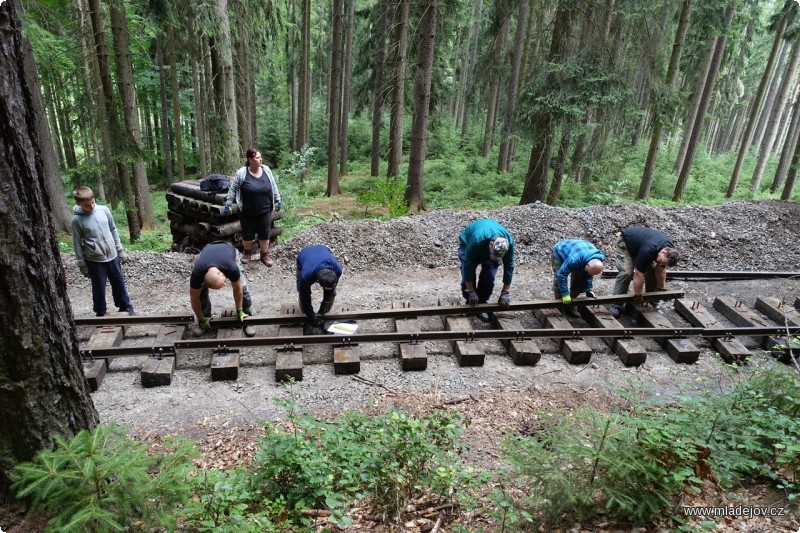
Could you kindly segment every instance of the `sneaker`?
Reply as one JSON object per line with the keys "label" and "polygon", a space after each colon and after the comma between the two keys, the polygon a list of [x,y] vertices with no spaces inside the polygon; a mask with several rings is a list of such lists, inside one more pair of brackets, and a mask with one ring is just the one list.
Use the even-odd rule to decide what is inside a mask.
{"label": "sneaker", "polygon": [[577,309],[573,306],[567,306],[564,310],[564,314],[569,317],[576,318],[580,318],[581,315],[579,313]]}
{"label": "sneaker", "polygon": [[486,312],[481,312],[477,314],[477,317],[480,321],[485,322],[490,322],[490,318],[488,313]]}
{"label": "sneaker", "polygon": [[252,259],[252,252],[249,250],[245,250],[242,255],[241,262],[243,264],[248,264]]}
{"label": "sneaker", "polygon": [[123,308],[122,307],[117,310],[120,312],[126,312],[131,316],[137,316],[137,314],[132,306],[127,306],[129,307]]}
{"label": "sneaker", "polygon": [[621,311],[619,307],[614,305],[610,305],[612,306],[609,306],[609,313],[615,318],[619,318],[621,314]]}

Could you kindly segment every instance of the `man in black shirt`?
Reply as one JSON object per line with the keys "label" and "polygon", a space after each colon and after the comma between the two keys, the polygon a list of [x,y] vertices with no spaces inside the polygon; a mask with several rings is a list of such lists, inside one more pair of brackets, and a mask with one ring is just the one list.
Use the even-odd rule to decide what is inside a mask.
{"label": "man in black shirt", "polygon": [[[621,233],[616,246],[616,264],[618,272],[615,283],[613,294],[626,294],[632,281],[634,296],[639,299],[633,301],[640,304],[643,290],[649,292],[666,290],[666,267],[676,265],[680,256],[674,245],[665,234],[657,230],[645,227],[633,227],[624,229]],[[619,306],[611,306],[610,310],[613,316],[619,316],[620,310]]]}
{"label": "man in black shirt", "polygon": [[[209,289],[219,290],[224,286],[226,279],[231,281],[232,290],[238,318],[241,322],[248,316],[252,315],[252,300],[248,290],[246,278],[237,260],[238,252],[231,244],[223,242],[215,242],[205,246],[197,258],[193,267],[190,278],[190,303],[199,325],[205,331],[209,331],[211,327],[211,304],[209,296]],[[244,333],[248,336],[253,336],[255,332],[253,326],[247,326]]]}

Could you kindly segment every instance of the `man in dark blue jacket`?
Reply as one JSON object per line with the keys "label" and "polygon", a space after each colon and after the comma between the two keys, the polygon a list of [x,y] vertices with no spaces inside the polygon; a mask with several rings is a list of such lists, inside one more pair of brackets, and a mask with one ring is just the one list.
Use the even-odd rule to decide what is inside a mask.
{"label": "man in dark blue jacket", "polygon": [[[313,245],[302,249],[297,257],[297,287],[299,295],[299,304],[307,319],[304,325],[304,335],[313,334],[314,325],[322,322],[316,315],[324,315],[332,309],[336,295],[336,287],[343,271],[341,266],[329,248],[323,245]],[[323,290],[323,299],[318,310],[314,312],[311,300],[311,288],[314,283],[319,283]]]}

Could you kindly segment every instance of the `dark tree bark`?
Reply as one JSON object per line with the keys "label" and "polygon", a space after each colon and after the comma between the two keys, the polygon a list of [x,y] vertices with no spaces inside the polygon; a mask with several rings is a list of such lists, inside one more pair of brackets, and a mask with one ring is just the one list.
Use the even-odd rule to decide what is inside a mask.
{"label": "dark tree bark", "polygon": [[510,157],[509,153],[510,137],[516,118],[516,101],[524,44],[524,38],[526,34],[529,2],[521,1],[518,6],[517,23],[511,69],[508,81],[508,93],[503,127],[501,133],[501,140],[497,168],[497,172],[505,172],[509,170]]}
{"label": "dark tree bark", "polygon": [[[692,0],[683,0],[681,11],[669,63],[665,84],[669,91],[673,88],[677,74],[690,18]],[[649,198],[655,166],[660,146],[663,120],[654,109],[653,122],[650,145],[641,183],[637,196],[639,200]]]}
{"label": "dark tree bark", "polygon": [[344,0],[346,1],[345,52],[342,82],[342,104],[340,134],[341,156],[339,174],[344,177],[348,172],[348,133],[351,93],[351,75],[352,69],[354,18],[354,8],[355,0]]}
{"label": "dark tree bark", "polygon": [[782,39],[779,56],[774,70],[770,78],[764,104],[760,107],[756,128],[750,146],[751,147],[759,146],[762,142],[768,119],[770,117],[773,106],[776,88],[780,79],[787,51],[790,46],[788,40]]}
{"label": "dark tree bark", "polygon": [[199,177],[205,177],[208,173],[206,154],[205,114],[203,111],[203,98],[204,92],[202,89],[203,85],[200,81],[200,77],[198,63],[198,57],[200,49],[196,40],[194,30],[194,4],[190,2],[189,14],[187,12],[187,27],[190,38],[188,39],[190,64],[192,80],[193,97],[196,121],[197,146],[199,162]]}
{"label": "dark tree bark", "polygon": [[[524,187],[520,203],[521,205],[545,200],[548,173],[554,128],[553,117],[548,111],[537,111],[534,116],[534,136],[528,168],[526,174]],[[548,62],[557,63],[561,61],[565,52],[572,22],[571,7],[568,2],[561,0],[557,7],[550,50],[548,56]],[[560,83],[559,77],[551,71],[546,82],[548,87],[555,89]]]}
{"label": "dark tree bark", "polygon": [[411,140],[407,186],[405,197],[410,210],[415,213],[425,209],[425,203],[423,191],[424,165],[427,147],[427,132],[430,109],[432,72],[435,48],[435,36],[438,5],[436,0],[423,0],[420,5],[422,13],[419,25],[419,41],[417,47],[418,57],[414,90],[414,111],[412,125]]}
{"label": "dark tree bark", "polygon": [[800,102],[797,100],[800,99],[800,85],[795,95],[795,100],[792,105],[792,118],[776,172],[770,187],[770,192],[774,194],[782,187],[786,179],[793,153],[793,149],[800,137]]}
{"label": "dark tree bark", "polygon": [[498,99],[500,92],[500,80],[501,76],[499,70],[502,55],[506,45],[508,30],[508,20],[505,18],[495,38],[492,50],[492,54],[490,64],[495,71],[489,74],[491,80],[488,88],[486,100],[487,104],[486,121],[484,127],[484,134],[481,152],[481,157],[487,157],[492,147],[496,121],[498,103]]}
{"label": "dark tree bark", "polygon": [[41,151],[39,155],[41,161],[44,181],[50,203],[48,210],[51,214],[53,226],[56,232],[65,232],[70,231],[70,211],[67,202],[56,155],[49,129],[47,123],[40,92],[40,79],[33,61],[32,49],[28,39],[23,39],[23,45],[24,49],[22,58],[25,62],[23,70],[27,77],[26,82],[30,87],[32,112],[36,122],[36,132],[38,136]]}
{"label": "dark tree bark", "polygon": [[[727,40],[727,36],[724,32],[717,40],[711,64],[706,81],[703,88],[695,122],[687,148],[686,154],[673,195],[673,201],[681,201],[697,150],[702,129],[703,121],[711,99],[719,72]],[[736,3],[732,3],[726,8],[724,29],[730,26],[736,7]]]}
{"label": "dark tree bark", "polygon": [[390,134],[387,173],[388,177],[398,176],[403,152],[403,132],[405,109],[405,89],[409,20],[409,0],[398,0],[394,21],[395,28],[392,46],[394,47],[393,63],[394,77],[392,88],[392,104],[390,116]]}
{"label": "dark tree bark", "polygon": [[470,35],[469,56],[467,64],[466,81],[463,98],[460,121],[461,125],[461,145],[463,145],[469,131],[470,109],[475,82],[474,83],[477,53],[479,45],[478,38],[480,34],[483,8],[483,0],[479,0]]}
{"label": "dark tree bark", "polygon": [[172,102],[172,122],[174,134],[173,137],[175,143],[176,155],[176,162],[179,182],[185,180],[185,169],[183,147],[183,138],[181,120],[180,93],[179,94],[178,72],[175,29],[170,23],[167,27],[167,53],[170,66],[170,82]]}
{"label": "dark tree bark", "polygon": [[89,0],[88,4],[101,82],[102,94],[107,112],[110,137],[113,147],[112,151],[116,164],[111,166],[116,166],[118,183],[122,190],[129,228],[130,242],[136,242],[140,236],[140,226],[133,191],[126,168],[120,157],[120,148],[117,144],[125,137],[118,117],[108,56],[103,27],[102,15],[99,0]]}
{"label": "dark tree bark", "polygon": [[328,129],[328,159],[326,196],[333,196],[341,193],[339,182],[338,165],[339,140],[338,135],[340,127],[341,97],[343,18],[342,9],[342,0],[332,0],[331,32],[332,32],[329,86],[328,114],[329,118]]}
{"label": "dark tree bark", "polygon": [[302,50],[300,63],[299,86],[298,119],[297,133],[298,137],[298,143],[301,148],[308,146],[310,141],[310,111],[311,81],[310,58],[312,52],[310,43],[311,27],[311,0],[303,0],[301,32]]}
{"label": "dark tree bark", "polygon": [[374,81],[374,86],[372,126],[371,167],[370,176],[377,177],[380,172],[380,143],[382,120],[382,112],[384,100],[384,78],[388,7],[388,0],[380,0],[379,9],[380,9],[374,69],[375,74]]}
{"label": "dark tree bark", "polygon": [[0,173],[6,177],[4,187],[0,188],[0,231],[4,245],[0,260],[0,288],[3,304],[0,308],[0,434],[0,498],[11,498],[9,473],[16,463],[32,459],[40,450],[52,448],[54,435],[69,438],[84,429],[93,427],[98,421],[81,368],[76,330],[71,319],[72,312],[67,294],[65,275],[49,214],[50,203],[44,178],[44,169],[38,156],[40,148],[31,86],[28,82],[34,74],[26,71],[34,62],[26,54],[20,27],[18,0],[9,0],[0,6],[0,69],[3,73],[3,82],[0,86],[0,119],[4,127],[0,129]]}
{"label": "dark tree bark", "polygon": [[121,0],[112,0],[110,4],[110,17],[115,50],[115,57],[117,69],[117,78],[125,126],[125,140],[126,150],[133,161],[133,172],[139,219],[142,229],[154,228],[155,222],[151,198],[149,192],[149,188],[145,162],[143,158],[143,148],[136,104],[136,97],[128,34],[128,27],[125,15],[125,8]]}
{"label": "dark tree bark", "polygon": [[168,113],[168,103],[166,85],[166,76],[164,69],[163,38],[160,36],[156,38],[156,59],[159,71],[160,128],[161,138],[161,148],[164,159],[164,174],[167,186],[171,186],[174,180],[169,122]]}
{"label": "dark tree bark", "polygon": [[793,149],[792,161],[787,176],[783,191],[782,192],[781,199],[787,201],[791,199],[798,171],[798,167],[800,167],[800,138],[799,136]]}
{"label": "dark tree bark", "polygon": [[570,126],[565,127],[561,137],[554,170],[553,178],[547,196],[546,201],[547,205],[556,206],[560,195],[560,191],[566,167],[566,160],[569,149],[570,137]]}

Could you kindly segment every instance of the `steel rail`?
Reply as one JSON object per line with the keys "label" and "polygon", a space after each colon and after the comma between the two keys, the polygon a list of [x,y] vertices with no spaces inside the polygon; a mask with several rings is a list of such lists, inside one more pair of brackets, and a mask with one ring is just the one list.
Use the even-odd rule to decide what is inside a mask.
{"label": "steel rail", "polygon": [[800,326],[742,327],[708,328],[693,327],[679,328],[599,328],[553,329],[548,328],[513,330],[430,331],[410,333],[391,332],[344,335],[322,335],[185,340],[175,342],[172,347],[141,346],[137,347],[118,347],[79,351],[83,359],[95,359],[146,355],[157,356],[169,356],[182,349],[223,349],[268,346],[282,346],[288,348],[301,345],[355,345],[361,343],[391,342],[398,343],[414,343],[432,341],[466,341],[499,339],[522,340],[537,338],[566,339],[588,337],[622,338],[645,337],[689,337],[722,338],[736,336],[791,336],[800,335]]}
{"label": "steel rail", "polygon": [[[455,305],[434,306],[410,308],[344,311],[325,315],[326,321],[363,320],[428,316],[478,314],[482,312],[525,311],[564,307],[562,301],[553,299],[513,302],[506,308],[502,308],[499,304]],[[89,326],[159,323],[167,324],[190,323],[195,319],[190,315],[164,315],[160,317],[132,316],[110,316],[75,319],[76,325]],[[256,326],[261,325],[289,325],[301,323],[306,318],[301,313],[292,315],[257,315],[246,318],[243,324]],[[633,300],[633,294],[601,296],[595,298],[579,298],[572,300],[572,305],[576,306],[622,304]],[[643,294],[643,302],[661,301],[684,297],[684,291],[662,291]],[[240,324],[236,317],[221,317],[212,319],[212,326],[221,328],[234,327]],[[163,317],[169,317],[159,322]]]}
{"label": "steel rail", "polygon": [[[686,279],[690,278],[701,279],[738,280],[757,279],[800,278],[800,272],[784,271],[709,271],[667,270],[667,279]],[[602,277],[607,278],[616,277],[619,271],[608,269],[603,271]]]}

